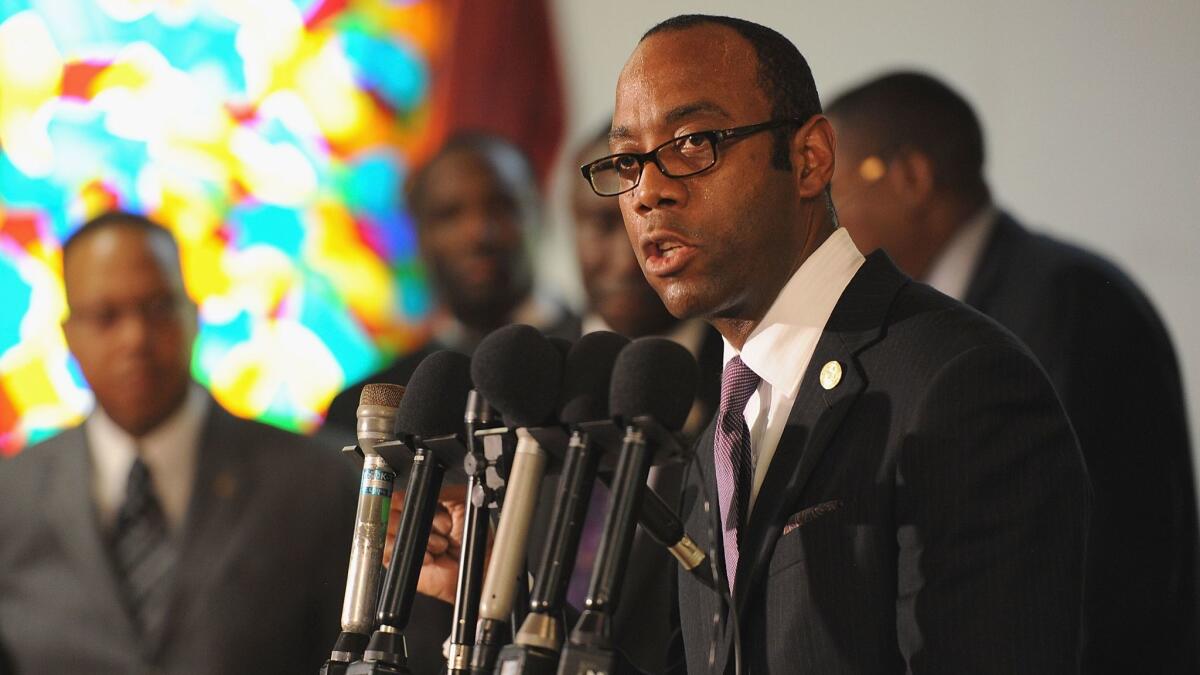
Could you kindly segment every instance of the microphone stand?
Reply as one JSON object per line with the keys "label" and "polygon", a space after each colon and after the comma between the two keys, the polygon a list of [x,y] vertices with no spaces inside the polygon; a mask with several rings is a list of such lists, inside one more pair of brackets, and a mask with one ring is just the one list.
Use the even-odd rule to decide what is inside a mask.
{"label": "microphone stand", "polygon": [[473,630],[477,621],[489,526],[489,510],[486,489],[488,461],[484,451],[484,439],[476,436],[476,432],[494,428],[499,423],[487,402],[475,389],[469,393],[464,421],[467,454],[464,460],[464,468],[468,477],[462,552],[458,573],[447,666],[448,675],[466,675],[474,640]]}

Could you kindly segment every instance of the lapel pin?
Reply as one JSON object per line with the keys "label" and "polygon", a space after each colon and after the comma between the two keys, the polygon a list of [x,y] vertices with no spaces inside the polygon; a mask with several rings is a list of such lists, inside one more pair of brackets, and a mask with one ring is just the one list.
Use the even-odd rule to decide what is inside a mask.
{"label": "lapel pin", "polygon": [[839,384],[842,376],[842,367],[838,361],[834,360],[828,362],[822,367],[819,378],[821,386],[826,390],[831,390]]}

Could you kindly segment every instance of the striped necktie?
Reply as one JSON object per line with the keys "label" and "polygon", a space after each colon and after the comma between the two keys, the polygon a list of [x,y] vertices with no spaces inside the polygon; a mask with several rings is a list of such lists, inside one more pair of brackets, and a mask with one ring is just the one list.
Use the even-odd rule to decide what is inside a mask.
{"label": "striped necktie", "polygon": [[739,550],[739,528],[745,521],[751,489],[752,452],[749,432],[743,410],[760,382],[759,376],[743,363],[739,356],[735,356],[727,364],[723,372],[721,394],[714,439],[714,464],[719,502],[726,574],[729,587],[732,594],[737,569]]}
{"label": "striped necktie", "polygon": [[127,481],[126,499],[119,510],[111,542],[112,554],[120,588],[128,609],[143,637],[153,637],[161,628],[166,615],[169,584],[168,578],[175,565],[177,553],[170,539],[164,514],[154,491],[148,468],[139,456],[133,463]]}

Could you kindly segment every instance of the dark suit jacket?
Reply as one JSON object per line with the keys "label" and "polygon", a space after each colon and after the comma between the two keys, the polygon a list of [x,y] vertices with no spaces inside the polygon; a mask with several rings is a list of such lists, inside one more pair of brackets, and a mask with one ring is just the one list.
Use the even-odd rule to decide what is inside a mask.
{"label": "dark suit jacket", "polygon": [[1146,297],[1113,264],[1085,251],[1026,230],[1005,213],[1000,215],[965,300],[1007,327],[1026,343],[1045,368],[1061,398],[1078,435],[1096,496],[1088,548],[1084,669],[1085,673],[1198,673],[1196,578],[1197,513],[1184,401],[1176,359],[1166,331]]}
{"label": "dark suit jacket", "polygon": [[[745,672],[766,673],[1025,673],[1041,675],[1076,672],[1089,487],[1076,439],[1047,377],[1024,346],[986,317],[902,275],[882,252],[870,255],[841,296],[819,341],[742,538],[735,596]],[[682,574],[679,578],[679,607],[688,672],[693,675],[732,669],[728,613],[718,596]],[[684,497],[688,532],[719,551],[711,428],[700,440]],[[844,369],[839,384],[827,391],[817,381],[823,365],[836,359]],[[727,629],[714,632],[714,617]]]}
{"label": "dark suit jacket", "polygon": [[167,625],[158,641],[142,643],[119,597],[103,535],[96,521],[90,482],[90,461],[83,427],[75,427],[0,464],[0,654],[7,653],[19,675],[78,673],[93,675],[153,672],[186,675],[281,674],[316,673],[337,636],[357,491],[353,465],[330,446],[254,422],[236,418],[212,402],[199,444],[194,493],[178,542],[181,548]]}

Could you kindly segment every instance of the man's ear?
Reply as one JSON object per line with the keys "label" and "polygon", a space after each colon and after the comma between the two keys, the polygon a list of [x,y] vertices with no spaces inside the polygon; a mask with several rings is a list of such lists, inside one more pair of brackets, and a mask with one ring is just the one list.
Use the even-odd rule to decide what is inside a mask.
{"label": "man's ear", "polygon": [[821,196],[832,178],[834,166],[834,155],[836,147],[836,139],[834,130],[828,119],[823,115],[818,114],[813,116],[792,135],[789,153],[800,196],[807,199]]}
{"label": "man's ear", "polygon": [[914,149],[901,149],[892,160],[886,179],[890,180],[895,192],[906,206],[914,206],[924,203],[933,194],[935,180],[932,162],[926,154]]}

